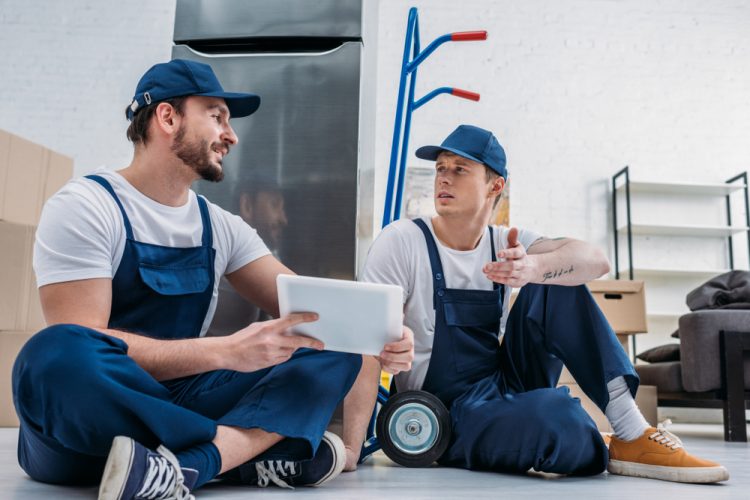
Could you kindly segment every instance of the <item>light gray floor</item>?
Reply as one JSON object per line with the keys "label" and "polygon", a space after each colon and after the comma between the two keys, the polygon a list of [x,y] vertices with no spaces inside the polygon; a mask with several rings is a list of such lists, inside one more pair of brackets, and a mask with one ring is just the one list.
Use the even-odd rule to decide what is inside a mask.
{"label": "light gray floor", "polygon": [[[321,488],[301,488],[295,491],[282,490],[277,488],[260,489],[209,484],[197,492],[197,499],[236,499],[262,496],[277,500],[290,498],[343,499],[370,499],[391,500],[395,499],[516,498],[586,498],[644,500],[648,498],[689,500],[698,499],[750,498],[750,448],[747,443],[724,443],[721,426],[714,424],[675,424],[669,428],[681,437],[687,449],[694,454],[721,462],[730,472],[730,482],[718,485],[689,485],[603,474],[591,478],[538,476],[518,476],[490,473],[481,473],[447,468],[407,469],[394,465],[380,452],[354,473],[346,473]],[[96,488],[73,488],[49,486],[31,481],[17,465],[15,452],[17,429],[0,429],[0,499],[96,499]]]}

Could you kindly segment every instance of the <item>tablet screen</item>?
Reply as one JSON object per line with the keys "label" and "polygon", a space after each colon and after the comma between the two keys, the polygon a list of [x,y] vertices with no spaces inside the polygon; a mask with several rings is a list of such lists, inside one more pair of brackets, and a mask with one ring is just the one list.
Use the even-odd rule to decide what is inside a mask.
{"label": "tablet screen", "polygon": [[278,275],[277,282],[280,315],[284,315],[295,312],[316,312],[320,318],[315,322],[297,325],[291,329],[291,334],[301,334],[321,340],[327,350],[364,354],[378,355],[386,343],[400,340],[402,333],[402,287],[394,285],[376,284],[334,279],[289,275]]}

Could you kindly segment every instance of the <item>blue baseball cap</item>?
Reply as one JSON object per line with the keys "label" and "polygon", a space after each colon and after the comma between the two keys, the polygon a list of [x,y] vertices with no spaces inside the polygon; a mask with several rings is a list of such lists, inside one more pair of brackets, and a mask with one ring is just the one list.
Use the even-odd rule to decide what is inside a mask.
{"label": "blue baseball cap", "polygon": [[232,117],[242,117],[250,115],[257,110],[260,104],[260,97],[254,94],[245,93],[225,92],[210,66],[206,64],[188,60],[175,59],[168,62],[154,65],[143,75],[138,83],[134,96],[128,110],[128,119],[132,120],[138,110],[153,103],[176,97],[189,96],[193,95],[223,98],[226,103]]}
{"label": "blue baseball cap", "polygon": [[468,159],[484,164],[504,178],[507,178],[506,159],[505,151],[496,138],[490,131],[471,125],[460,125],[444,140],[440,146],[424,146],[417,149],[415,154],[418,158],[435,161],[441,152],[448,151]]}

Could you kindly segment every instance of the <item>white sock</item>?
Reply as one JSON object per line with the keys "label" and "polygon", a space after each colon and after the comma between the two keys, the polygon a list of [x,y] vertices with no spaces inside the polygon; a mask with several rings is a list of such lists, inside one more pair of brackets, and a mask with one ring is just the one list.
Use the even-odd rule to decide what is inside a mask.
{"label": "white sock", "polygon": [[623,376],[619,376],[608,383],[607,385],[609,393],[609,402],[605,410],[605,414],[611,425],[616,436],[620,439],[626,441],[631,441],[637,439],[645,432],[649,425],[641,413],[632,396]]}

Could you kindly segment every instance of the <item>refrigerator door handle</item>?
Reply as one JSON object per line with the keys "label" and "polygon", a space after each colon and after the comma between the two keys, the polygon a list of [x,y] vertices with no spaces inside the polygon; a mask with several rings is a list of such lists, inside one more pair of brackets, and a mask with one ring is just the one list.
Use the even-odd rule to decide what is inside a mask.
{"label": "refrigerator door handle", "polygon": [[288,56],[293,57],[303,57],[326,56],[337,52],[345,47],[347,43],[344,43],[332,49],[320,52],[302,51],[304,52],[239,52],[207,52],[199,50],[188,44],[179,45],[197,56],[208,58],[230,58],[253,57],[284,57]]}
{"label": "refrigerator door handle", "polygon": [[354,38],[329,38],[307,37],[280,37],[276,38],[224,40],[205,40],[176,42],[177,45],[184,45],[189,47],[197,53],[211,56],[226,54],[236,55],[255,54],[294,54],[298,55],[322,53],[329,53],[350,42],[362,43],[362,39]]}

